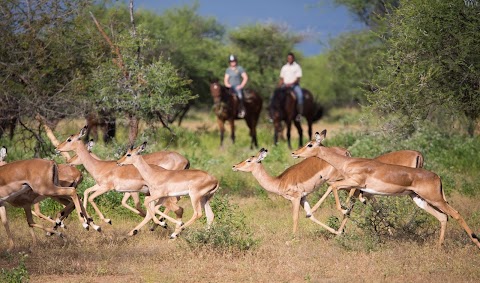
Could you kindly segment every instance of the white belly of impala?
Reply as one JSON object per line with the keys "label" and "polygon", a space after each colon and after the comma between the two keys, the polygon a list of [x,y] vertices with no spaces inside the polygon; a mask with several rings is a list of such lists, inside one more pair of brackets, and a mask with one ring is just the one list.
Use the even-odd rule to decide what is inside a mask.
{"label": "white belly of impala", "polygon": [[392,193],[388,192],[380,191],[373,189],[369,188],[365,188],[360,190],[363,192],[368,193],[373,195],[377,195],[394,196],[398,196],[407,195],[411,192],[405,191],[397,193]]}
{"label": "white belly of impala", "polygon": [[183,191],[173,192],[168,195],[171,197],[175,197],[187,195],[189,194],[189,190],[187,190]]}

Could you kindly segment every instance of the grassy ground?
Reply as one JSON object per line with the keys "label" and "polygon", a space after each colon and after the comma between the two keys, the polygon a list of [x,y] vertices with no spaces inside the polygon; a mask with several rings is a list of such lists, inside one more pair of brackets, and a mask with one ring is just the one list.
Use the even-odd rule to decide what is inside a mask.
{"label": "grassy ground", "polygon": [[[257,243],[253,248],[244,250],[219,248],[209,245],[192,245],[187,242],[188,231],[200,231],[205,226],[200,220],[175,241],[167,240],[171,230],[157,229],[152,232],[146,226],[136,237],[125,236],[141,219],[131,215],[126,209],[114,207],[120,197],[115,192],[99,198],[99,203],[113,221],[113,225],[99,223],[103,229],[102,233],[83,230],[74,216],[67,219],[68,229],[64,231],[65,240],[36,233],[39,240],[37,247],[31,247],[31,240],[22,212],[17,209],[8,208],[17,247],[12,253],[6,253],[5,231],[0,227],[0,268],[14,272],[25,252],[25,267],[32,282],[270,282],[433,282],[437,281],[456,282],[478,282],[480,278],[480,253],[453,218],[448,223],[445,244],[441,249],[436,246],[439,229],[439,222],[422,212],[418,212],[409,199],[400,198],[410,210],[405,220],[422,219],[425,229],[407,234],[394,230],[392,234],[380,237],[373,236],[359,224],[367,207],[358,203],[355,209],[358,213],[347,225],[345,235],[336,238],[314,223],[303,217],[299,220],[299,236],[292,241],[291,204],[283,198],[265,193],[249,173],[233,172],[230,167],[258,151],[250,150],[246,127],[241,120],[238,124],[237,145],[227,141],[223,149],[218,149],[218,136],[213,115],[193,112],[184,125],[188,130],[178,130],[176,141],[172,144],[162,128],[150,133],[146,124],[140,140],[147,139],[151,148],[176,150],[189,158],[193,167],[206,170],[221,180],[222,187],[219,193],[229,199],[232,213],[244,216],[245,225]],[[271,146],[273,130],[270,124],[263,122],[259,127],[259,144],[271,151],[263,163],[272,175],[278,175],[287,167],[297,162],[289,157],[290,151],[283,142],[276,147]],[[448,196],[449,203],[461,213],[474,231],[480,229],[480,203],[478,195],[468,197],[459,193],[453,193]],[[348,120],[331,122],[316,122],[314,132],[327,128],[332,136],[345,131],[354,131],[359,128]],[[105,147],[101,143],[96,153],[105,158],[118,158],[122,150],[121,142]],[[315,215],[323,222],[332,222],[331,215],[338,215],[330,198]],[[59,125],[57,135],[62,139],[78,130],[82,122],[75,121],[65,125]],[[184,198],[180,204],[186,208],[185,219],[191,215],[189,200]],[[93,184],[91,178],[86,174],[80,191]],[[120,140],[126,133],[119,132]],[[311,199],[319,198],[317,193]]]}

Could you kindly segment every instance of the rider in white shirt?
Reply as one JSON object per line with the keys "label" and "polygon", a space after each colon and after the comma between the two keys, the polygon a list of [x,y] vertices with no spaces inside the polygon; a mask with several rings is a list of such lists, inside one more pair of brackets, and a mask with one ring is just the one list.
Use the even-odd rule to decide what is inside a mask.
{"label": "rider in white shirt", "polygon": [[304,99],[302,90],[299,84],[300,80],[302,76],[302,70],[299,64],[296,63],[294,54],[291,51],[287,56],[287,63],[281,68],[279,84],[279,87],[286,88],[292,88],[296,96],[297,102],[297,115],[295,119],[299,122],[301,119],[301,115],[303,115],[303,103]]}

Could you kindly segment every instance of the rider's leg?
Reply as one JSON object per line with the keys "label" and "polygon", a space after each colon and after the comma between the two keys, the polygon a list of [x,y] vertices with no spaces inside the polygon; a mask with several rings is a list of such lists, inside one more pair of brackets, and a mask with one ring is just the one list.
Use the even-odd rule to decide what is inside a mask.
{"label": "rider's leg", "polygon": [[293,90],[295,93],[297,100],[297,115],[296,119],[298,122],[303,114],[304,99],[303,94],[303,93],[301,88],[297,83],[293,88]]}
{"label": "rider's leg", "polygon": [[241,89],[240,90],[235,88],[235,92],[239,100],[239,109],[238,113],[239,118],[243,118],[245,115],[245,108],[244,104],[243,93]]}

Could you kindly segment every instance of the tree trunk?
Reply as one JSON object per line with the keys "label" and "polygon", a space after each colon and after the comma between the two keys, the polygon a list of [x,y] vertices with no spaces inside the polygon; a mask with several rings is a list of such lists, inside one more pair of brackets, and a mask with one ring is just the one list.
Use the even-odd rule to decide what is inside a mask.
{"label": "tree trunk", "polygon": [[128,115],[129,123],[129,147],[133,146],[137,137],[138,133],[139,120],[134,114],[130,114]]}

